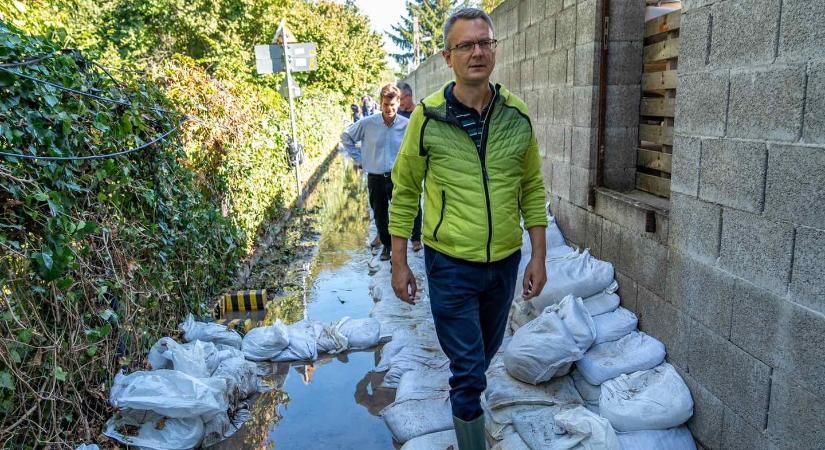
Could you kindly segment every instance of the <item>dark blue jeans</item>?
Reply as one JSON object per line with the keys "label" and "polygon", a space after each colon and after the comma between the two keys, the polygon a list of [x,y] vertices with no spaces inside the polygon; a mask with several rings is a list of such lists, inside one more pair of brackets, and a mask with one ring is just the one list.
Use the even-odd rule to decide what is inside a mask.
{"label": "dark blue jeans", "polygon": [[450,397],[453,415],[465,421],[473,420],[481,415],[480,396],[486,388],[486,378],[485,373],[502,342],[509,312],[514,294],[517,272],[521,256],[519,251],[501,261],[489,263],[475,263],[453,258],[426,246],[425,259],[431,305],[436,331],[441,347],[449,358],[452,375],[450,379]]}

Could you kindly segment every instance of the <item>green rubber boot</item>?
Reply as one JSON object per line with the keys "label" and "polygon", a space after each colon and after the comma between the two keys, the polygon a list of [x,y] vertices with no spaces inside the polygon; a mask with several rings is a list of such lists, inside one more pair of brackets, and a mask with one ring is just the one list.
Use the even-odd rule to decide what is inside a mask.
{"label": "green rubber boot", "polygon": [[459,450],[487,450],[484,423],[484,416],[482,415],[477,418],[468,422],[453,416],[453,418]]}

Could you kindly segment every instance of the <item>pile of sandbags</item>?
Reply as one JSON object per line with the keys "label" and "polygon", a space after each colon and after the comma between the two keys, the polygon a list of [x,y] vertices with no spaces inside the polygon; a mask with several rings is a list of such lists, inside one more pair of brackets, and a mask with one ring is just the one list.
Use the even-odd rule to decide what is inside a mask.
{"label": "pile of sandbags", "polygon": [[395,440],[401,444],[417,437],[454,428],[449,398],[449,371],[441,370],[407,371],[402,377],[397,388],[395,401],[382,410],[380,414],[392,433]]}

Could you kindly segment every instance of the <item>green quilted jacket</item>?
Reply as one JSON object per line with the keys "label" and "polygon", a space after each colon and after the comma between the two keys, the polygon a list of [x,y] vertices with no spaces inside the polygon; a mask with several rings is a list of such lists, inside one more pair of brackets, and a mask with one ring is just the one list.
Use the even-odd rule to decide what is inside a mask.
{"label": "green quilted jacket", "polygon": [[522,234],[520,220],[523,215],[525,228],[548,225],[544,209],[545,193],[537,141],[524,103],[500,85],[495,86],[495,96],[483,131],[480,151],[448,111],[444,92],[449,84],[422,101],[413,112],[392,172],[393,190],[389,230],[392,235],[409,239],[424,180],[424,208],[422,235],[425,244],[447,255],[473,262],[491,262],[506,258],[522,246]]}

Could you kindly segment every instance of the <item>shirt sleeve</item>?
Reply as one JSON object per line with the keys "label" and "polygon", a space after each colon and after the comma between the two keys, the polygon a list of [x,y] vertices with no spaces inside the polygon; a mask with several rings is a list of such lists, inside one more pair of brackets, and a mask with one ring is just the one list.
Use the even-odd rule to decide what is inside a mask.
{"label": "shirt sleeve", "polygon": [[421,135],[425,121],[422,108],[417,106],[411,116],[395,163],[392,172],[393,190],[390,216],[389,231],[391,235],[409,239],[412,233],[414,220],[418,213],[419,201],[422,190],[422,183],[428,158],[420,153]]}
{"label": "shirt sleeve", "polygon": [[364,133],[364,120],[362,119],[349,126],[341,135],[341,142],[343,147],[349,156],[353,159],[356,164],[361,165],[362,163],[361,151],[356,144],[361,141],[362,141]]}
{"label": "shirt sleeve", "polygon": [[535,136],[533,133],[523,164],[523,174],[521,184],[521,206],[525,230],[536,226],[547,227],[547,219],[544,206],[545,200],[545,190],[538,144]]}

